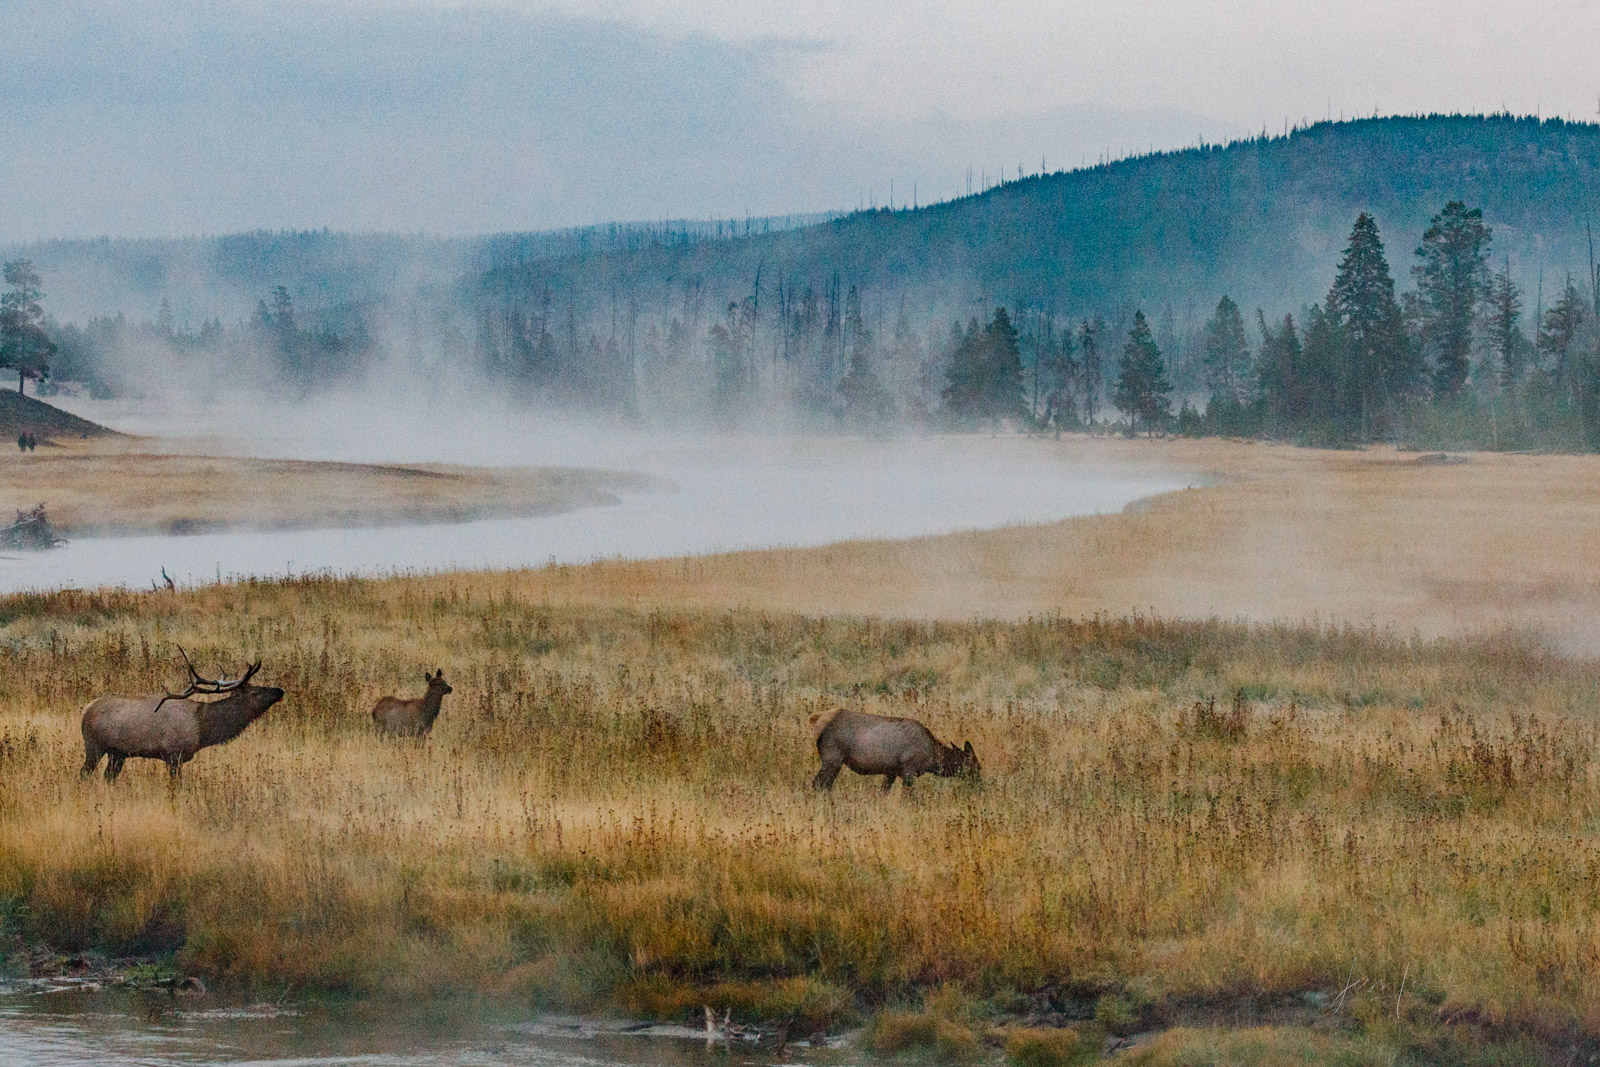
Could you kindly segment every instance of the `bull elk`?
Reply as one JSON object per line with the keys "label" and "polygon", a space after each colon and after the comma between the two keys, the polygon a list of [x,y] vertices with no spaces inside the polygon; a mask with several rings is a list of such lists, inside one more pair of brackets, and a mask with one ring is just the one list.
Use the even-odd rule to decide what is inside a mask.
{"label": "bull elk", "polygon": [[429,733],[441,711],[443,697],[454,691],[444,679],[440,668],[433,673],[423,675],[428,687],[425,695],[416,699],[402,699],[392,696],[384,696],[377,703],[372,712],[373,721],[380,733],[391,736],[424,737]]}
{"label": "bull elk", "polygon": [[812,783],[814,790],[830,790],[841,769],[846,766],[861,775],[884,775],[883,790],[887,794],[898,776],[908,790],[918,775],[932,773],[944,777],[960,776],[978,780],[981,767],[969,740],[962,749],[942,742],[925,726],[910,718],[880,716],[844,709],[827,716],[820,713],[811,716],[809,721],[816,734],[816,747],[823,764]]}
{"label": "bull elk", "polygon": [[[170,777],[177,779],[182,764],[192,760],[199,750],[230,741],[284,697],[283,689],[249,684],[261,665],[259,661],[251,665],[236,679],[201,677],[180,646],[190,681],[180,693],[165,692],[143,696],[105,695],[86,705],[81,719],[86,758],[79,777],[91,775],[103,757],[109,757],[104,775],[109,783],[116,780],[128,758],[160,759],[167,765]],[[220,695],[222,699],[211,701],[192,700],[196,695]]]}

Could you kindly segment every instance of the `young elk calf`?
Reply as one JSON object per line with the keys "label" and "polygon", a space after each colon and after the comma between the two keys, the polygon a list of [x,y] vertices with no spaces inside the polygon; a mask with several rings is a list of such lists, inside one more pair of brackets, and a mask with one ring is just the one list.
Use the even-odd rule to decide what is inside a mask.
{"label": "young elk calf", "polygon": [[860,775],[884,775],[883,789],[886,794],[898,776],[909,790],[916,776],[930,772],[945,777],[961,776],[978,780],[981,767],[969,740],[962,749],[942,743],[921,723],[908,718],[879,716],[850,710],[839,710],[830,717],[819,713],[808,720],[817,731],[816,746],[823,765],[811,784],[815,790],[830,790],[842,767],[847,766]]}
{"label": "young elk calf", "polygon": [[379,732],[387,736],[424,737],[429,733],[441,711],[443,697],[453,692],[452,688],[443,678],[441,668],[432,674],[425,673],[424,678],[429,688],[422,698],[405,700],[392,696],[383,696],[373,708],[372,717]]}

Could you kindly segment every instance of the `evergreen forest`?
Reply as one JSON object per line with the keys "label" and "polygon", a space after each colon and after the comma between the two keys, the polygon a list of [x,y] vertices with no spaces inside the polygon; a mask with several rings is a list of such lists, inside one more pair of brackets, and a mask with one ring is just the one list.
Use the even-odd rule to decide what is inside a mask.
{"label": "evergreen forest", "polygon": [[654,423],[707,420],[748,428],[968,427],[1255,436],[1332,445],[1385,441],[1422,447],[1579,450],[1600,449],[1600,293],[1590,216],[1600,204],[1600,125],[1499,115],[1398,117],[1315,123],[1234,142],[1119,159],[1068,172],[1018,171],[990,187],[938,205],[896,204],[842,215],[605,225],[581,230],[468,238],[302,232],[164,241],[63,241],[5,248],[8,308],[0,322],[0,364],[25,388],[126,396],[198,381],[215,390],[246,384],[294,397],[386,379],[425,382],[447,376],[522,400]]}

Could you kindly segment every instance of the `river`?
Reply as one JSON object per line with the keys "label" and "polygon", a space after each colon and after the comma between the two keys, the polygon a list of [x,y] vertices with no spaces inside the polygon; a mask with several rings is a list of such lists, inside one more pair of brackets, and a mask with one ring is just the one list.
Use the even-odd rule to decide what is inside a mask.
{"label": "river", "polygon": [[83,538],[51,552],[0,555],[0,592],[109,586],[145,588],[165,570],[182,585],[241,577],[327,573],[367,575],[457,569],[516,568],[608,558],[650,558],[743,549],[816,545],[850,539],[910,537],[1116,511],[1139,498],[1196,483],[1196,476],[1073,462],[1071,449],[1013,437],[906,436],[887,439],[769,435],[668,436],[550,416],[536,421],[512,414],[454,418],[451,433],[438,433],[437,422],[397,415],[346,434],[336,413],[253,421],[241,414],[227,436],[215,421],[177,423],[168,412],[91,409],[86,413],[204,451],[230,451],[279,458],[607,467],[653,474],[661,488],[629,493],[614,505],[527,518],[363,529],[222,532],[197,535]]}
{"label": "river", "polygon": [[411,1067],[629,1067],[655,1065],[764,1067],[774,1064],[839,1065],[864,1062],[841,1038],[813,1048],[805,1040],[785,1047],[780,1055],[773,1041],[706,1041],[703,1033],[686,1027],[527,1014],[519,1017],[505,1010],[445,1001],[419,1005],[344,1003],[230,1005],[209,997],[174,998],[168,991],[95,990],[24,983],[0,988],[0,1067],[80,1067],[87,1064],[135,1064],[157,1067],[246,1064],[321,1067],[354,1064]]}

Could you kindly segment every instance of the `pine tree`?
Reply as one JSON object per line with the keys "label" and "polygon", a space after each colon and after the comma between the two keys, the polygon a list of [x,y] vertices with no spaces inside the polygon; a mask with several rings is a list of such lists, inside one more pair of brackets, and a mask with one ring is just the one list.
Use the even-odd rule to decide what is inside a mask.
{"label": "pine tree", "polygon": [[1344,428],[1370,440],[1383,417],[1397,418],[1399,405],[1420,391],[1423,376],[1405,329],[1376,222],[1364,212],[1358,216],[1326,303],[1326,311],[1337,334],[1339,372],[1337,416]]}
{"label": "pine tree", "polygon": [[1522,304],[1519,290],[1509,275],[1509,263],[1506,270],[1496,274],[1491,282],[1487,300],[1489,341],[1496,364],[1496,378],[1503,388],[1514,388],[1521,382],[1526,370],[1528,342],[1520,326]]}
{"label": "pine tree", "polygon": [[1129,417],[1130,433],[1137,433],[1141,423],[1150,435],[1169,418],[1171,413],[1169,396],[1171,387],[1166,378],[1162,356],[1142,311],[1136,311],[1132,328],[1124,348],[1119,377],[1115,387],[1114,404]]}
{"label": "pine tree", "polygon": [[1220,401],[1236,405],[1244,402],[1249,368],[1250,352],[1239,308],[1226,294],[1221,299],[1212,318],[1205,326],[1203,344],[1205,381],[1213,403]]}
{"label": "pine tree", "polygon": [[280,285],[275,287],[271,295],[270,320],[279,330],[286,333],[295,330],[295,319],[292,299],[286,287]]}
{"label": "pine tree", "polygon": [[[710,362],[714,379],[715,398],[721,405],[726,405],[743,397],[749,385],[748,367],[739,322],[739,304],[731,301],[727,306],[724,321],[713,325],[708,333],[707,341],[710,351]],[[733,413],[729,407],[723,406],[718,413],[724,417],[731,417]]]}
{"label": "pine tree", "polygon": [[1023,375],[1018,334],[1005,307],[999,307],[995,311],[990,323],[985,327],[984,336],[989,365],[986,416],[992,420],[1020,417],[1025,412]]}
{"label": "pine tree", "polygon": [[1026,410],[1023,394],[1023,376],[1017,332],[1004,307],[996,309],[990,322],[981,327],[974,318],[952,352],[943,397],[947,414],[957,422],[995,422],[1001,419],[1020,417]]}
{"label": "pine tree", "polygon": [[1418,284],[1422,313],[1422,338],[1435,355],[1433,390],[1436,396],[1448,398],[1458,394],[1468,376],[1475,308],[1488,287],[1487,249],[1492,233],[1483,223],[1481,209],[1468,210],[1462,201],[1451,201],[1432,219],[1415,254],[1420,261],[1411,270]]}
{"label": "pine tree", "polygon": [[10,289],[0,296],[0,366],[16,370],[18,377],[18,392],[22,394],[27,378],[42,379],[49,375],[49,361],[57,349],[47,334],[42,306],[41,280],[28,259],[5,263],[0,270],[0,277]]}
{"label": "pine tree", "polygon": [[981,327],[974,316],[963,333],[958,323],[952,326],[949,357],[946,373],[946,385],[941,393],[945,412],[955,422],[967,422],[977,417],[982,405],[985,372],[982,345]]}
{"label": "pine tree", "polygon": [[1287,314],[1277,327],[1268,324],[1263,313],[1258,310],[1258,320],[1262,341],[1257,367],[1258,386],[1266,411],[1268,434],[1280,434],[1292,427],[1303,427],[1307,415],[1304,376],[1304,353],[1293,317]]}
{"label": "pine tree", "polygon": [[1550,361],[1547,371],[1552,391],[1570,402],[1577,398],[1579,381],[1578,338],[1586,317],[1586,300],[1569,278],[1560,299],[1546,311],[1544,322],[1540,324],[1538,334],[1538,351],[1541,359]]}
{"label": "pine tree", "polygon": [[1075,387],[1080,370],[1074,356],[1074,347],[1069,323],[1068,328],[1055,335],[1049,347],[1046,365],[1047,379],[1043,420],[1046,426],[1054,429],[1058,438],[1062,429],[1069,425],[1074,415]]}

